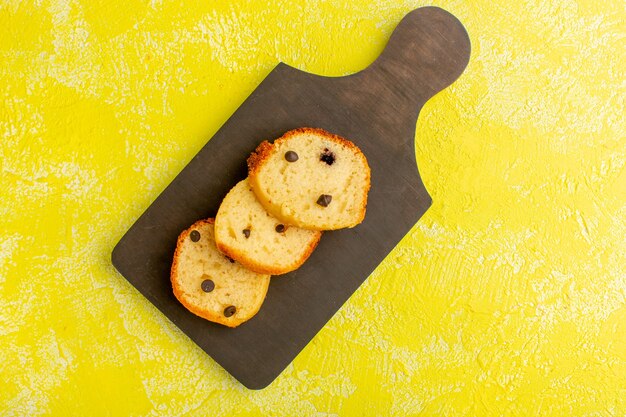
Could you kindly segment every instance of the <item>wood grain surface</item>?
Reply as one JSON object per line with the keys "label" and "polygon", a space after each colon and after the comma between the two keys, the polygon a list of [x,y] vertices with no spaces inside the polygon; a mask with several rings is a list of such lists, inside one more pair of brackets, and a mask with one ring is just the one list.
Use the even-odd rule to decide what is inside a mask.
{"label": "wood grain surface", "polygon": [[[414,151],[415,125],[420,110],[426,101],[458,78],[469,61],[470,43],[464,27],[454,16],[439,8],[427,7],[410,12],[398,25],[380,57],[364,71],[345,77],[325,77],[309,74],[280,63],[125,234],[113,251],[112,261],[121,274],[176,325],[225,369],[249,389],[260,389],[272,382],[337,311],[427,210],[432,202],[419,176]],[[354,141],[366,155],[372,171],[372,184],[365,221],[355,228],[325,233],[317,249],[299,270],[273,279],[265,302],[257,316],[235,330],[208,322],[189,313],[173,296],[168,277],[177,235],[198,219],[214,216],[222,199],[231,187],[246,176],[246,158],[261,141],[278,137],[288,130],[304,126],[322,128]]]}

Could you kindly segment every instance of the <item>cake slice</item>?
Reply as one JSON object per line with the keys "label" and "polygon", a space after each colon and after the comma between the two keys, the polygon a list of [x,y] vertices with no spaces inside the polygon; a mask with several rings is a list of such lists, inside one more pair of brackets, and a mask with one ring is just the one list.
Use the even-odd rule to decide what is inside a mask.
{"label": "cake slice", "polygon": [[283,274],[297,269],[310,255],[320,240],[321,232],[299,228],[285,224],[268,213],[258,201],[250,187],[249,183],[246,178],[232,188],[221,203],[215,221],[215,239],[218,250],[255,272],[276,275]]}
{"label": "cake slice", "polygon": [[260,144],[248,159],[249,177],[250,185],[260,203],[271,214],[285,224],[313,230],[332,230],[356,226],[364,219],[370,182],[370,168],[364,155],[357,146],[348,140],[320,129],[308,128],[301,128],[287,132],[272,144],[266,141]]}
{"label": "cake slice", "polygon": [[199,220],[180,234],[178,239],[171,271],[171,279],[174,295],[189,311],[205,319],[231,327],[235,327],[248,320],[258,312],[265,298],[271,275],[254,273],[218,251],[214,241],[214,219]]}

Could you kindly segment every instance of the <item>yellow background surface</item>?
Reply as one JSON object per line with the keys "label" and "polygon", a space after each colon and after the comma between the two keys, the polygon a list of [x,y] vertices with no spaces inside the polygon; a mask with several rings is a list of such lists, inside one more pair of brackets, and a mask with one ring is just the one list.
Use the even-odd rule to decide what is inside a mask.
{"label": "yellow background surface", "polygon": [[202,416],[410,416],[415,415],[486,416],[626,416],[626,135],[625,131],[626,17],[624,1],[458,1],[434,3],[452,12],[467,26],[473,49],[468,69],[454,85],[428,102],[417,121],[416,156],[434,205],[359,290],[275,382],[263,391],[250,391],[242,387],[145,300],[110,264],[110,252],[119,238],[279,61],[318,74],[337,76],[357,72],[375,59],[403,14],[426,3],[410,1],[179,1],[4,0],[0,6],[0,387],[0,415],[161,416],[195,415]]}

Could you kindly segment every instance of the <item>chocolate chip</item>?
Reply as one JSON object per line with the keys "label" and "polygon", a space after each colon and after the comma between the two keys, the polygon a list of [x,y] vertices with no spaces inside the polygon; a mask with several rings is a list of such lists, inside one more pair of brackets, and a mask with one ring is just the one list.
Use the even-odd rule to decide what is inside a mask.
{"label": "chocolate chip", "polygon": [[230,317],[234,315],[236,311],[236,307],[231,305],[231,306],[226,307],[224,310],[224,316],[226,317]]}
{"label": "chocolate chip", "polygon": [[246,239],[250,237],[250,229],[245,229],[242,231]]}
{"label": "chocolate chip", "polygon": [[279,224],[275,227],[275,231],[279,233],[283,233],[285,230],[285,226],[283,224]]}
{"label": "chocolate chip", "polygon": [[335,159],[335,154],[327,148],[325,148],[323,152],[320,156],[320,161],[324,161],[327,165],[331,165],[334,163]]}
{"label": "chocolate chip", "polygon": [[298,154],[296,152],[292,151],[287,151],[284,156],[287,161],[290,162],[294,162],[298,160],[299,158]]}
{"label": "chocolate chip", "polygon": [[232,263],[235,263],[235,260],[234,260],[228,256],[224,256]]}
{"label": "chocolate chip", "polygon": [[332,201],[332,197],[331,195],[321,194],[316,203],[321,206],[323,207],[327,207],[331,202]]}
{"label": "chocolate chip", "polygon": [[199,241],[201,236],[199,232],[197,230],[193,230],[190,234],[190,238],[193,242],[197,242]]}
{"label": "chocolate chip", "polygon": [[204,279],[201,284],[201,288],[203,291],[208,293],[209,292],[213,291],[215,287],[215,285],[213,281],[209,279]]}

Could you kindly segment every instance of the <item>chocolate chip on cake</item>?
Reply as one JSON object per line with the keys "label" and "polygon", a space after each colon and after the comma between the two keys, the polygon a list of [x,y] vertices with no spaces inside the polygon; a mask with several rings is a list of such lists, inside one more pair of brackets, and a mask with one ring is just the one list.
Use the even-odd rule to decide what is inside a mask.
{"label": "chocolate chip on cake", "polygon": [[331,195],[321,194],[316,203],[321,206],[323,207],[327,207],[331,202],[332,201],[332,197]]}
{"label": "chocolate chip on cake", "polygon": [[292,151],[287,151],[285,154],[285,159],[289,162],[296,162],[299,158],[298,154],[296,152]]}
{"label": "chocolate chip on cake", "polygon": [[201,289],[205,292],[210,292],[214,290],[215,286],[214,282],[210,279],[204,279],[201,284]]}
{"label": "chocolate chip on cake", "polygon": [[250,237],[250,229],[245,229],[242,231],[246,239]]}
{"label": "chocolate chip on cake", "polygon": [[275,231],[279,233],[283,233],[285,230],[285,226],[283,224],[279,224],[275,227]]}
{"label": "chocolate chip on cake", "polygon": [[320,157],[320,161],[324,162],[328,165],[332,165],[335,161],[335,154],[327,148],[324,148],[324,150]]}
{"label": "chocolate chip on cake", "polygon": [[225,256],[227,260],[228,259],[231,263],[235,263],[235,260],[229,257],[230,256]]}
{"label": "chocolate chip on cake", "polygon": [[226,307],[224,310],[224,316],[226,317],[230,317],[234,315],[236,311],[236,307],[231,305],[231,306]]}
{"label": "chocolate chip on cake", "polygon": [[193,242],[197,242],[199,241],[201,236],[199,232],[196,230],[192,230],[190,234],[190,238]]}

